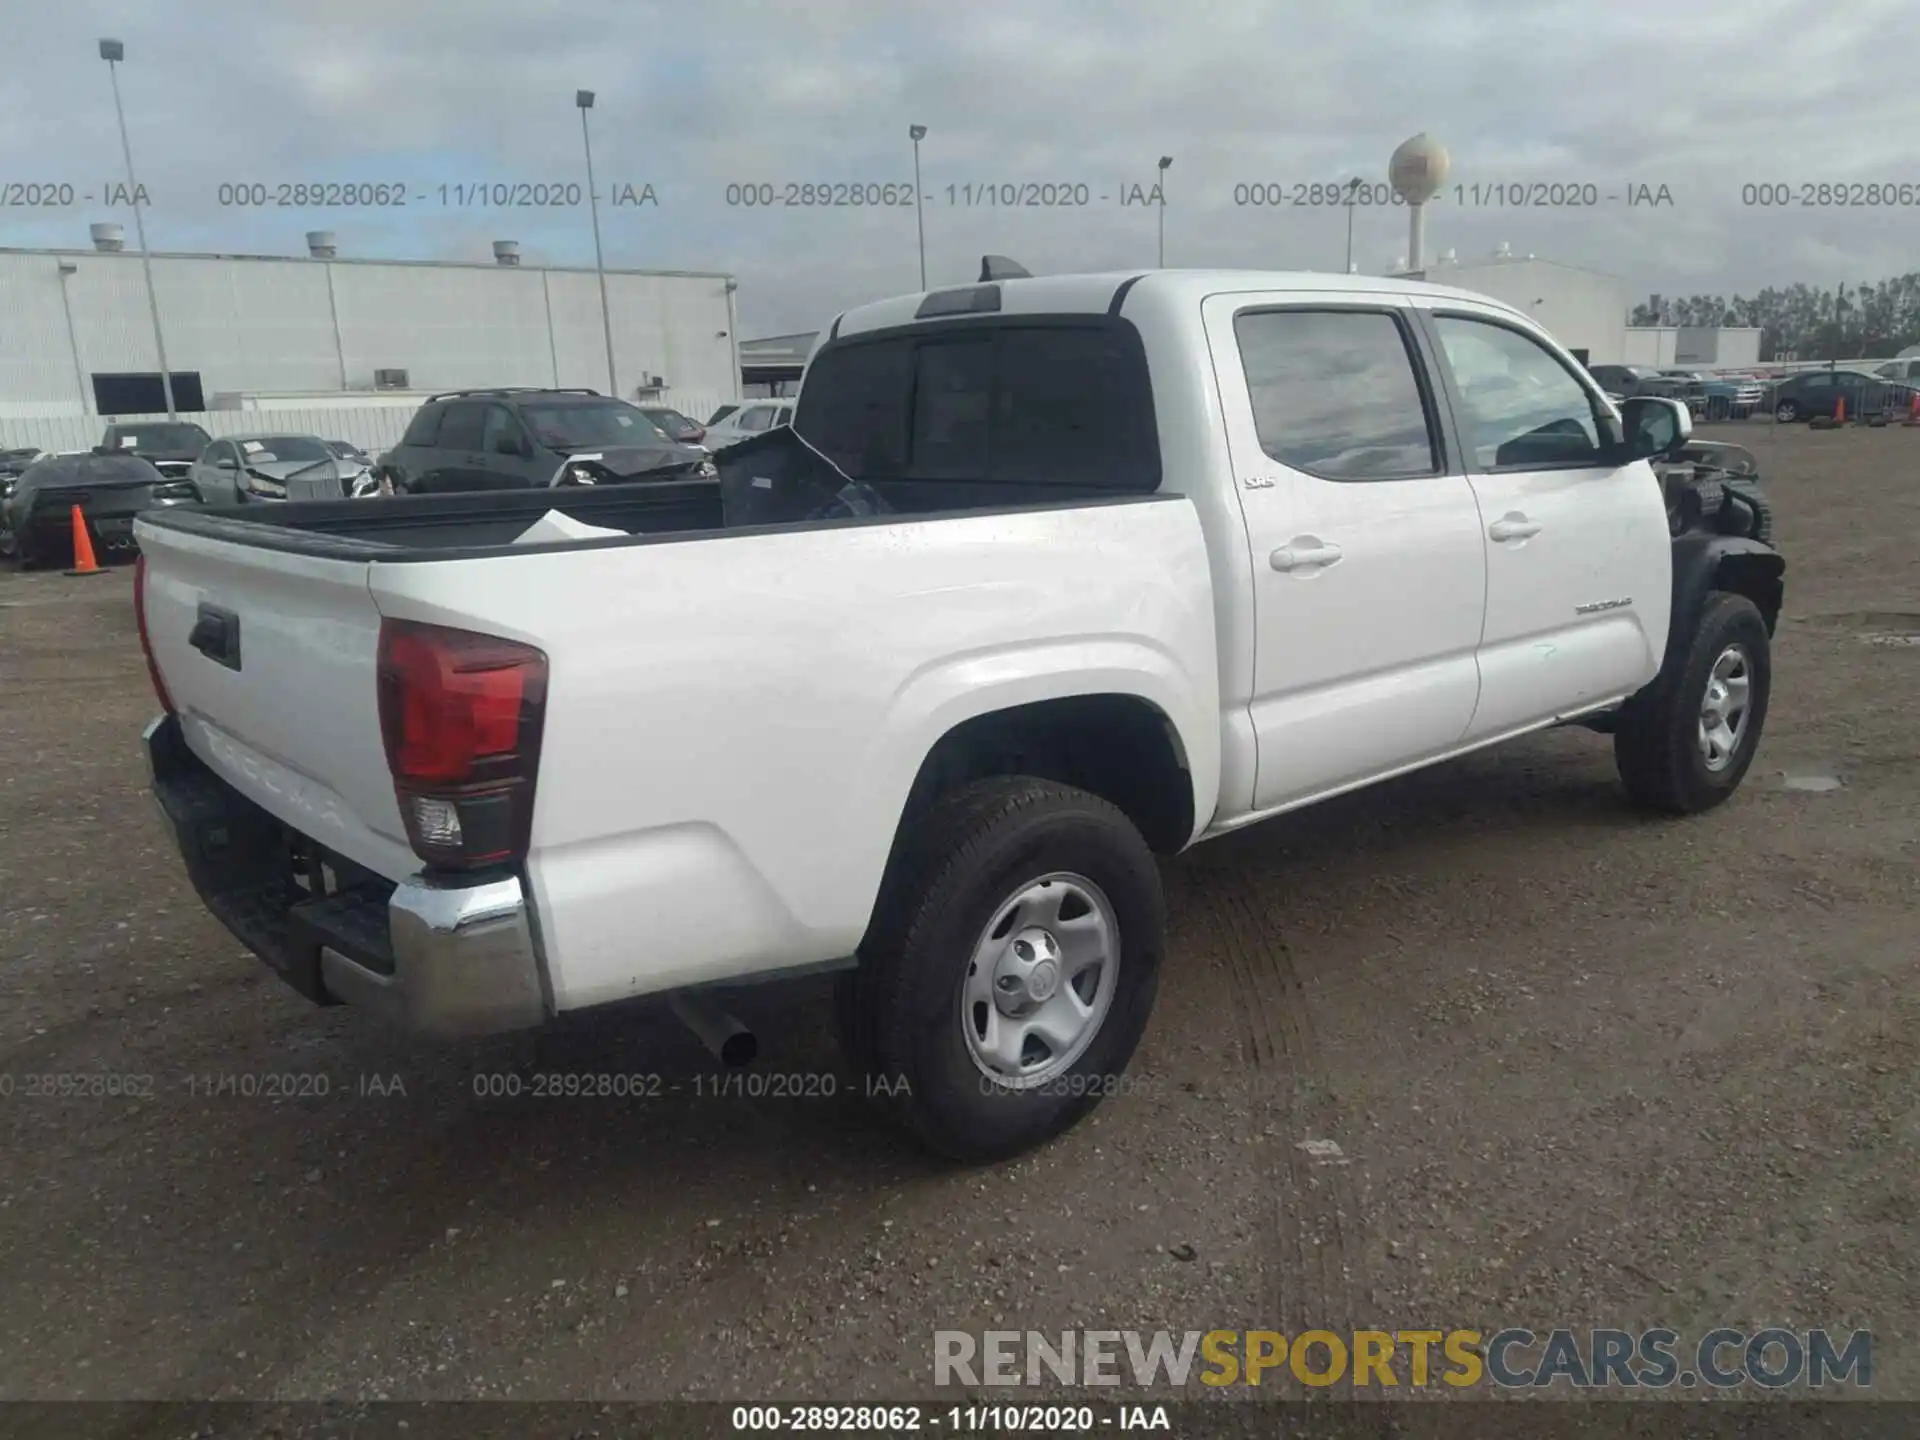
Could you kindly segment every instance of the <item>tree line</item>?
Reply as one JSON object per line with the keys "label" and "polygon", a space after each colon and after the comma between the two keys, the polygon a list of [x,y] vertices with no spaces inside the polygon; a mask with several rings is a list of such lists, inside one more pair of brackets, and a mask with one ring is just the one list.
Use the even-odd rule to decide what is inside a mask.
{"label": "tree line", "polygon": [[1766,288],[1751,296],[1696,295],[1687,297],[1653,296],[1633,309],[1628,323],[1635,326],[1757,327],[1762,330],[1760,360],[1892,357],[1907,345],[1920,344],[1920,270],[1876,282],[1820,290],[1800,282],[1785,288]]}

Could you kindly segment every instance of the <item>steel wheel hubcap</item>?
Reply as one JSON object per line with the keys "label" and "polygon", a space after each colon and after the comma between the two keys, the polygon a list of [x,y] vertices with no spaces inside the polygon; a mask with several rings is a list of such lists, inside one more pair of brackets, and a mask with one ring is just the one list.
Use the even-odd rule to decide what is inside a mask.
{"label": "steel wheel hubcap", "polygon": [[1028,1089],[1054,1078],[1077,1062],[1098,1033],[1113,999],[1119,960],[1119,931],[1112,905],[1100,888],[1085,877],[1059,871],[1024,885],[998,907],[973,950],[960,995],[960,1020],[970,1056],[983,1075],[1007,1088]]}
{"label": "steel wheel hubcap", "polygon": [[1733,762],[1746,732],[1749,714],[1751,682],[1751,667],[1745,651],[1740,645],[1731,645],[1724,650],[1715,662],[1707,680],[1698,722],[1698,744],[1706,768],[1711,772],[1723,771]]}

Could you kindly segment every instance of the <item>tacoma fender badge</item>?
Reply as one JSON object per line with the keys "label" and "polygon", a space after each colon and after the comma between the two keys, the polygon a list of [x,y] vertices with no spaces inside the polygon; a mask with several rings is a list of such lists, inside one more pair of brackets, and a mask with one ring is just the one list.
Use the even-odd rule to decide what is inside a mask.
{"label": "tacoma fender badge", "polygon": [[1629,607],[1633,603],[1631,597],[1618,598],[1585,603],[1576,606],[1576,614],[1589,614]]}

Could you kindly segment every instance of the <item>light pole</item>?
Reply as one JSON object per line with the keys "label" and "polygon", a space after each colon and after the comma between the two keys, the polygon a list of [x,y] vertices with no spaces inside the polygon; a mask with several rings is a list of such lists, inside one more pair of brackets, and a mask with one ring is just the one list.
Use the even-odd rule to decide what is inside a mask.
{"label": "light pole", "polygon": [[1158,268],[1165,268],[1164,260],[1165,176],[1172,163],[1172,156],[1161,156],[1158,161],[1158,182],[1157,187],[1159,195],[1158,218]]}
{"label": "light pole", "polygon": [[119,40],[102,38],[98,43],[99,56],[108,63],[125,163],[148,296],[166,409],[169,420],[177,419],[174,391],[165,351],[149,252],[146,238],[123,109],[117,83],[117,63],[124,59],[124,46]]}
{"label": "light pole", "polygon": [[725,281],[725,293],[728,316],[728,330],[731,354],[731,373],[734,384],[730,389],[730,395],[738,395],[745,389],[741,379],[736,299],[738,279],[730,278]]}
{"label": "light pole", "polygon": [[1346,252],[1346,273],[1353,273],[1353,229],[1355,204],[1361,181],[1359,177],[1354,177],[1348,182],[1346,203],[1347,213]]}
{"label": "light pole", "polygon": [[591,216],[607,358],[609,393],[617,399],[620,395],[617,378],[601,238],[597,215],[597,197],[595,193],[587,112],[594,104],[594,91],[579,89],[576,93],[576,106],[580,109],[587,174],[587,185]]}
{"label": "light pole", "polygon": [[926,290],[927,284],[920,158],[920,143],[927,135],[927,126],[913,123],[908,129],[913,146],[916,223],[918,232],[920,281],[922,292]]}

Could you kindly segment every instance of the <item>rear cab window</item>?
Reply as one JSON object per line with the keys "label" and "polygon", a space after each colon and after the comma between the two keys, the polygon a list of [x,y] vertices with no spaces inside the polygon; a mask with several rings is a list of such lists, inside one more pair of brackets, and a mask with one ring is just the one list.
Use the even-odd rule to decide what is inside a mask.
{"label": "rear cab window", "polygon": [[853,478],[1095,489],[1150,494],[1161,483],[1159,449],[1144,349],[1132,324],[1102,316],[1033,316],[911,326],[830,343],[816,355],[803,380],[792,423],[796,431]]}

